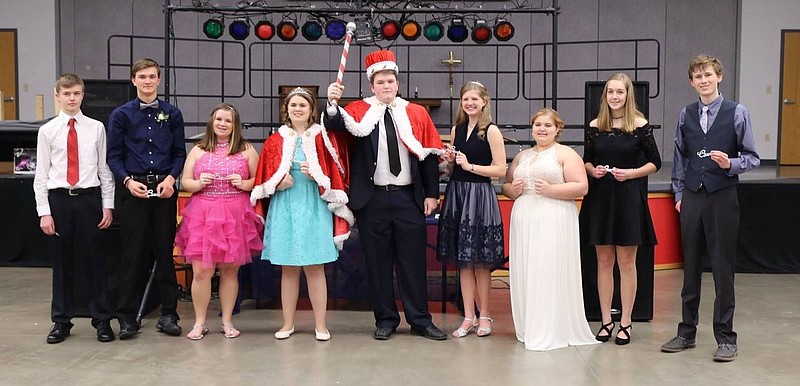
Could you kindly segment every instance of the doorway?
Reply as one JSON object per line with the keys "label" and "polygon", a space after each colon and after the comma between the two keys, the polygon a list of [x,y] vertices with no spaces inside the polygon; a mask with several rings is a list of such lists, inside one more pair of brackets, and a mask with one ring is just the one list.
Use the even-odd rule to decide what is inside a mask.
{"label": "doorway", "polygon": [[779,150],[778,155],[779,165],[800,165],[800,30],[782,30],[782,39],[781,85],[779,115]]}
{"label": "doorway", "polygon": [[2,104],[2,115],[0,115],[0,119],[9,120],[14,120],[18,119],[18,94],[17,51],[17,29],[0,29],[0,91],[2,91],[2,100],[0,100]]}

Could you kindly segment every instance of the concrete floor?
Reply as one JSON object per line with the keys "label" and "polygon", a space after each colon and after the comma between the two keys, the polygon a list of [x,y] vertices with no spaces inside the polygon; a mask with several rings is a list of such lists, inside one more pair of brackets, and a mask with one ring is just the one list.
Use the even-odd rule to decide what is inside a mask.
{"label": "concrete floor", "polygon": [[[697,347],[678,354],[659,353],[659,346],[674,335],[679,317],[679,296],[682,274],[680,270],[655,272],[654,319],[651,323],[634,323],[632,344],[620,348],[611,342],[588,347],[567,348],[548,352],[528,352],[515,340],[506,284],[498,279],[493,290],[495,329],[491,338],[477,338],[473,333],[465,338],[436,342],[409,335],[406,324],[386,343],[372,340],[373,322],[371,311],[330,311],[328,324],[334,338],[328,342],[314,341],[311,311],[298,311],[297,332],[289,340],[277,341],[271,336],[280,326],[280,311],[255,309],[254,301],[246,301],[234,321],[243,334],[239,339],[227,340],[217,330],[218,319],[211,319],[212,332],[203,341],[190,341],[182,337],[169,337],[154,331],[156,312],[144,319],[142,332],[135,340],[98,343],[88,319],[76,319],[72,334],[63,344],[49,345],[44,342],[50,327],[50,268],[0,268],[0,385],[225,385],[576,385],[798,385],[800,350],[800,275],[738,274],[736,328],[739,335],[740,356],[733,363],[716,363],[711,360],[716,347],[710,325],[713,285],[710,274],[704,275],[704,291]],[[460,315],[434,313],[434,322],[448,332],[460,325]],[[185,333],[191,326],[193,317],[191,303],[181,302],[179,308]],[[219,304],[212,303],[214,316]],[[600,323],[592,323],[593,331]]]}

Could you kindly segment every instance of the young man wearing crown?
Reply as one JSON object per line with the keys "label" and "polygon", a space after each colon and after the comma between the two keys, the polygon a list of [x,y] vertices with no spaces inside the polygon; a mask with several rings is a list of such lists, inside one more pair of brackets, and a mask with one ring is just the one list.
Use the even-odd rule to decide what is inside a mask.
{"label": "young man wearing crown", "polygon": [[[365,259],[365,265],[372,290],[376,328],[373,337],[378,340],[388,340],[400,323],[393,287],[393,267],[396,271],[406,320],[411,325],[411,333],[435,340],[446,340],[446,335],[432,323],[432,318],[427,306],[426,241],[427,234],[425,216],[430,215],[438,205],[438,155],[443,153],[439,134],[425,108],[397,97],[399,69],[392,51],[382,50],[368,54],[365,59],[370,87],[374,96],[350,103],[344,108],[332,107],[323,114],[323,124],[329,130],[349,133],[349,206],[355,214]],[[333,106],[342,96],[344,86],[334,82],[328,87],[327,96],[329,106]]]}

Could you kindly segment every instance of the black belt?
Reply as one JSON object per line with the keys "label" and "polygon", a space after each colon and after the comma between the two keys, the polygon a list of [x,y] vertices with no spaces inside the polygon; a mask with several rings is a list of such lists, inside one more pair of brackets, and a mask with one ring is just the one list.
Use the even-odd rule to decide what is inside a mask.
{"label": "black belt", "polygon": [[166,174],[148,174],[146,175],[131,175],[131,178],[135,181],[146,184],[150,184],[159,183],[165,180],[166,177],[170,175]]}
{"label": "black belt", "polygon": [[376,190],[386,191],[388,192],[393,191],[408,190],[413,189],[413,185],[412,184],[406,185],[393,185],[389,184],[391,185],[373,185]]}
{"label": "black belt", "polygon": [[76,196],[88,194],[95,193],[99,191],[99,187],[95,187],[85,188],[57,188],[49,190],[52,192],[64,193],[70,196]]}

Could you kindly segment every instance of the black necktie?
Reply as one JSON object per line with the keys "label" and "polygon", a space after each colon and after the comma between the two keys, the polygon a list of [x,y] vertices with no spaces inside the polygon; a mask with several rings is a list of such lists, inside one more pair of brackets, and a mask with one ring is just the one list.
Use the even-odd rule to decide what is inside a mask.
{"label": "black necktie", "polygon": [[387,107],[385,112],[384,119],[385,128],[386,132],[388,155],[390,171],[394,176],[398,176],[401,170],[401,165],[400,161],[397,137],[396,131],[390,111],[390,107]]}
{"label": "black necktie", "polygon": [[157,109],[159,106],[158,100],[154,100],[153,102],[147,103],[140,102],[140,110],[143,110],[149,107]]}

